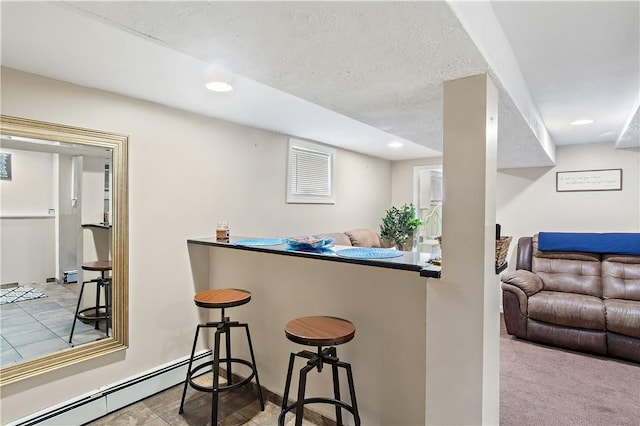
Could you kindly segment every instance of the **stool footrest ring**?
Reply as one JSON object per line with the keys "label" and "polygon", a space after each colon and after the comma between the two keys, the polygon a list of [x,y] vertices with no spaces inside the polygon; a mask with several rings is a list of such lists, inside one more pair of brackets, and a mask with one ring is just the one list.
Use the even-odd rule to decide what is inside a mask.
{"label": "stool footrest ring", "polygon": [[[101,305],[97,307],[90,307],[79,310],[77,314],[76,313],[76,318],[89,321],[96,321],[109,319],[110,315],[108,314],[108,310],[109,306]],[[96,312],[96,309],[101,314],[94,316],[88,316],[84,314],[91,311]],[[102,310],[102,312],[99,311]]]}
{"label": "stool footrest ring", "polygon": [[[232,358],[222,358],[218,361],[222,364],[229,361],[233,363],[239,363],[248,366],[251,370],[251,374],[239,382],[220,386],[215,391],[221,392],[228,391],[240,387],[249,383],[255,375],[255,371],[252,363],[244,359]],[[203,386],[194,382],[194,377],[198,371],[213,366],[214,362],[213,361],[209,361],[200,365],[199,365],[191,371],[188,380],[190,385],[197,390],[205,392],[214,392],[213,386]]]}
{"label": "stool footrest ring", "polygon": [[[355,415],[353,407],[343,401],[331,398],[317,397],[313,397],[311,398],[305,398],[303,401],[303,405],[317,403],[323,403],[330,404],[335,406],[339,406],[344,409]],[[283,424],[279,420],[283,420],[287,413],[298,406],[299,402],[295,402],[283,409],[279,415],[278,420],[279,424]]]}

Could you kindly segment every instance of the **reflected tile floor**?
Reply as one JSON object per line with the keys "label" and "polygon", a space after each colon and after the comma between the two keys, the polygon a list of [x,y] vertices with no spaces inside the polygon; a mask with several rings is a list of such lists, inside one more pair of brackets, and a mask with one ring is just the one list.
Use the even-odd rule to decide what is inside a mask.
{"label": "reflected tile floor", "polygon": [[[45,355],[63,349],[71,347],[68,341],[78,300],[78,286],[74,284],[60,284],[54,282],[42,284],[29,284],[34,288],[45,293],[48,297],[11,303],[0,305],[0,322],[2,326],[0,332],[0,365],[4,366]],[[100,328],[96,331],[94,323],[85,323],[77,320],[74,332],[73,345],[78,345],[105,338],[105,321],[100,321]]]}
{"label": "reflected tile floor", "polygon": [[[180,384],[86,424],[90,426],[132,425],[151,426],[169,425],[190,426],[200,426],[211,425],[211,394],[198,391],[188,386],[186,401],[183,414],[178,413],[184,384]],[[255,385],[252,384],[219,394],[219,407],[218,426],[228,426],[243,425],[256,426],[277,425],[277,419],[280,412],[280,406],[269,400],[265,394],[265,410],[260,412],[260,406]],[[302,424],[306,426],[334,426],[335,422],[316,415],[313,422],[305,418]],[[293,426],[295,422],[294,414],[287,414],[285,426]]]}

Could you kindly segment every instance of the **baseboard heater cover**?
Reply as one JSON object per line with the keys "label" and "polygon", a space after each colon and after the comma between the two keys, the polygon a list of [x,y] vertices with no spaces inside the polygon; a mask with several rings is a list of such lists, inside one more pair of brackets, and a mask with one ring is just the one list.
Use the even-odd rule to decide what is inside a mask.
{"label": "baseboard heater cover", "polygon": [[[185,357],[146,372],[98,389],[63,403],[45,409],[11,423],[7,423],[6,426],[30,426],[44,423],[48,425],[60,425],[83,424],[104,416],[123,407],[134,403],[183,382],[185,378],[189,357]],[[210,360],[212,350],[207,350],[197,354],[194,358],[196,365]]]}

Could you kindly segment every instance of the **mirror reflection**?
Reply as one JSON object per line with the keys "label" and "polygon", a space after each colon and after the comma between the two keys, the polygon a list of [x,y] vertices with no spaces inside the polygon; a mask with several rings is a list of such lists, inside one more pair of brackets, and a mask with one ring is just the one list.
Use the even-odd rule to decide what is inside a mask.
{"label": "mirror reflection", "polygon": [[442,206],[443,194],[442,177],[443,175],[441,166],[423,166],[416,168],[417,177],[415,181],[416,188],[415,193],[417,197],[416,203],[418,212],[418,216],[421,220],[422,224],[418,231],[418,251],[438,255],[440,252],[440,246],[436,238],[442,234]]}
{"label": "mirror reflection", "polygon": [[38,130],[39,122],[25,122],[16,118],[17,130],[10,125],[13,118],[3,117],[0,146],[0,229],[2,234],[0,252],[0,339],[2,343],[1,368],[4,383],[8,372],[21,371],[17,376],[30,374],[28,366],[45,363],[52,366],[81,360],[73,353],[82,350],[88,357],[126,345],[126,238],[126,217],[120,218],[118,212],[126,211],[126,191],[123,191],[126,174],[126,137],[116,137],[120,142],[95,135],[86,130],[61,127]]}

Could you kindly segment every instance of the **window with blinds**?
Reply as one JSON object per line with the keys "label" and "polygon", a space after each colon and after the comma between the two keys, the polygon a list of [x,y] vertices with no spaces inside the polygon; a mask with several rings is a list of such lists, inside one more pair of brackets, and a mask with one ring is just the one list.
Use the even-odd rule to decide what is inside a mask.
{"label": "window with blinds", "polygon": [[289,142],[288,158],[287,191],[286,202],[291,203],[320,203],[331,204],[335,201],[333,185],[333,163],[336,150],[322,145],[291,138]]}

